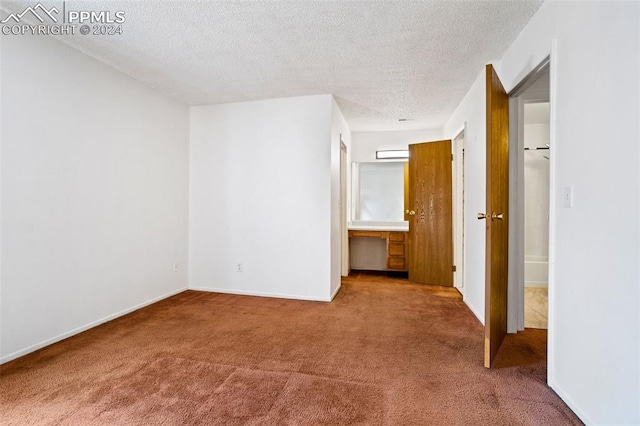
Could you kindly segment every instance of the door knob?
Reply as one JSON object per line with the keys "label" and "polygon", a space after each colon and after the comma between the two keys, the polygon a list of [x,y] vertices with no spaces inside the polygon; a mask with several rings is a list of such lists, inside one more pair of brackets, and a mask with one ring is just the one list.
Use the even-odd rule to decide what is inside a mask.
{"label": "door knob", "polygon": [[503,215],[502,213],[498,213],[492,212],[491,217],[492,220],[503,220]]}
{"label": "door knob", "polygon": [[413,210],[406,210],[406,214],[411,215],[411,216],[415,215],[415,211]]}
{"label": "door knob", "polygon": [[477,219],[479,220],[486,219],[488,216],[484,213],[478,213],[477,215]]}
{"label": "door knob", "polygon": [[410,214],[410,210],[405,210],[405,214],[409,215]]}

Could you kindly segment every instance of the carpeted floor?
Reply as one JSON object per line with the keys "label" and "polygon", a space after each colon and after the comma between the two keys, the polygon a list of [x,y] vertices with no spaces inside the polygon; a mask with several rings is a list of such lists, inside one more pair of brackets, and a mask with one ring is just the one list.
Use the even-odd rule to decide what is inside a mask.
{"label": "carpeted floor", "polygon": [[345,279],[341,291],[332,303],[310,302],[187,291],[0,367],[0,422],[4,425],[51,424],[78,425],[191,425],[525,425],[582,424],[545,383],[546,330],[530,330],[508,337],[493,370],[482,368],[483,330],[454,289],[415,285],[404,280],[361,274]]}

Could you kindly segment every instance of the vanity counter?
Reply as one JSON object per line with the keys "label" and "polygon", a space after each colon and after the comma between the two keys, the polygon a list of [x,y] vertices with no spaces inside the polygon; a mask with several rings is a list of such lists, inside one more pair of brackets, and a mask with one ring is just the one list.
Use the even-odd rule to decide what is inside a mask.
{"label": "vanity counter", "polygon": [[400,224],[394,226],[384,225],[365,225],[355,228],[349,227],[348,233],[350,244],[350,264],[352,269],[369,270],[407,271],[407,252],[408,236],[407,227]]}
{"label": "vanity counter", "polygon": [[404,232],[408,232],[409,228],[408,222],[350,222],[348,225],[348,231],[381,231]]}

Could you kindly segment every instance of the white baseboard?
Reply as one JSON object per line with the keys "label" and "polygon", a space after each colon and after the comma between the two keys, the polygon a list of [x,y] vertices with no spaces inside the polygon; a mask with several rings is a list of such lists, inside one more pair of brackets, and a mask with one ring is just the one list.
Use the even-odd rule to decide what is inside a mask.
{"label": "white baseboard", "polygon": [[209,287],[189,286],[189,290],[203,291],[217,293],[251,296],[264,297],[311,301],[331,302],[332,298],[328,298],[305,296],[290,294],[285,294],[266,292],[261,292],[242,290]]}
{"label": "white baseboard", "polygon": [[566,394],[562,389],[549,378],[548,383],[549,387],[554,390],[554,391],[566,404],[580,419],[586,425],[595,425],[596,423],[589,418],[582,409],[580,409],[573,399]]}
{"label": "white baseboard", "polygon": [[188,288],[184,287],[152,299],[95,321],[56,336],[12,353],[2,357],[0,357],[0,364],[3,364],[60,341],[117,318],[177,294],[187,290]]}

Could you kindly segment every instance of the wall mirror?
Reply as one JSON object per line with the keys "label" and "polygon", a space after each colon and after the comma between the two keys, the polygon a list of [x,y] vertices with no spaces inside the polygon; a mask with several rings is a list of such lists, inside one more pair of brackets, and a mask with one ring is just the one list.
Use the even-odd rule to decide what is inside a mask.
{"label": "wall mirror", "polygon": [[368,162],[352,163],[352,221],[377,222],[404,222],[404,217],[406,169],[407,161],[387,161],[383,162]]}

